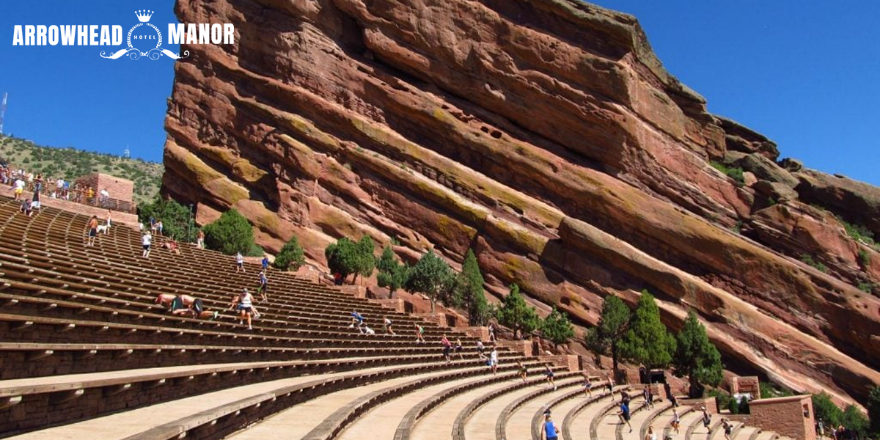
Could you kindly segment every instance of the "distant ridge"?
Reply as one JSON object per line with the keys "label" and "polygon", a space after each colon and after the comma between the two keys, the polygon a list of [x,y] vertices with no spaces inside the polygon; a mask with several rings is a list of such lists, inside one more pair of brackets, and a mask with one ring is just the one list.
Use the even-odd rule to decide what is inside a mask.
{"label": "distant ridge", "polygon": [[93,170],[129,179],[135,182],[134,200],[139,204],[153,200],[158,193],[164,168],[163,164],[136,159],[129,159],[116,155],[86,151],[72,148],[64,148],[38,145],[28,140],[0,135],[0,157],[14,166],[33,172],[41,172],[47,177],[73,179],[92,172]]}

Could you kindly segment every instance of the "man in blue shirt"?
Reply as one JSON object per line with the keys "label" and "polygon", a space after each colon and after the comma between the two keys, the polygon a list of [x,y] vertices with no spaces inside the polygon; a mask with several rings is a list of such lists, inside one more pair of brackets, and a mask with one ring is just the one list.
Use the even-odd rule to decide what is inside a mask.
{"label": "man in blue shirt", "polygon": [[542,432],[542,440],[557,440],[558,438],[559,430],[551,419],[551,415],[549,412],[545,412],[545,420]]}
{"label": "man in blue shirt", "polygon": [[630,411],[626,402],[622,401],[620,405],[620,410],[619,417],[622,423],[625,423],[630,429],[630,434],[632,431],[632,427],[630,423]]}
{"label": "man in blue shirt", "polygon": [[361,315],[355,310],[351,313],[352,319],[352,325],[349,327],[353,327],[356,326],[360,332],[363,332],[362,327],[364,323],[364,317]]}

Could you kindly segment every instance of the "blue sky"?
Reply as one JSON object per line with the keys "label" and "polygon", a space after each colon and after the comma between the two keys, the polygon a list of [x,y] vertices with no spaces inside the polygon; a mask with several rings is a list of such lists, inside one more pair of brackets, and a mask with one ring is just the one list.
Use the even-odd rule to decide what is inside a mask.
{"label": "blue sky", "polygon": [[[654,48],[669,71],[708,99],[710,111],[734,119],[777,141],[783,157],[797,157],[810,167],[879,184],[880,111],[876,110],[880,96],[880,1],[856,0],[832,4],[822,0],[787,1],[597,0],[599,5],[637,15]],[[10,92],[5,131],[44,144],[120,154],[128,144],[134,156],[160,162],[164,137],[163,119],[173,80],[173,61],[165,57],[158,60],[103,59],[97,54],[117,47],[12,47],[13,24],[119,24],[126,31],[138,22],[133,12],[139,9],[155,10],[151,21],[167,34],[167,23],[174,21],[173,0],[136,1],[124,0],[74,2],[51,0],[47,1],[4,1],[0,6],[0,92]]]}

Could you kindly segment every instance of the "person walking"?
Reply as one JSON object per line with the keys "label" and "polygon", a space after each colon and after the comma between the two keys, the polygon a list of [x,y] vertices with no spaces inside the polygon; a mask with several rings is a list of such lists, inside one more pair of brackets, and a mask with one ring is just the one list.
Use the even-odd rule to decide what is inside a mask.
{"label": "person walking", "polygon": [[149,258],[150,251],[152,238],[150,231],[146,231],[142,238],[142,243],[143,249],[142,258]]}
{"label": "person walking", "polygon": [[707,434],[711,435],[711,416],[706,409],[705,406],[701,406],[702,415],[702,419],[701,419],[704,426],[707,430]]}
{"label": "person walking", "polygon": [[205,249],[205,234],[203,230],[199,229],[197,233],[197,239],[196,244],[198,249]]}
{"label": "person walking", "polygon": [[459,355],[460,360],[463,360],[463,346],[460,340],[460,338],[457,338],[454,345],[453,346],[453,353]]}
{"label": "person walking", "polygon": [[245,287],[240,294],[234,298],[228,310],[232,310],[234,309],[238,311],[240,315],[240,323],[241,325],[246,318],[247,322],[248,330],[252,330],[252,315],[254,314],[255,310],[253,306],[253,297]]}
{"label": "person walking", "polygon": [[363,333],[362,327],[363,327],[365,319],[362,315],[357,312],[357,310],[353,310],[351,314],[352,322],[349,327],[350,328],[356,327],[359,332]]}
{"label": "person walking", "polygon": [[268,270],[269,262],[268,256],[264,255],[263,259],[261,261],[261,265],[262,269],[264,272]]}
{"label": "person walking", "polygon": [[630,429],[631,434],[633,430],[630,421],[631,416],[629,408],[627,402],[623,401],[619,405],[620,410],[618,414],[620,421],[621,419],[621,424],[626,424]]}
{"label": "person walking", "polygon": [[730,435],[732,434],[733,424],[729,422],[729,420],[725,418],[722,418],[722,426],[724,433],[724,439],[726,440],[730,440]]}
{"label": "person walking", "polygon": [[268,302],[268,279],[265,273],[265,269],[259,273],[259,284],[258,291],[261,297],[262,302]]}
{"label": "person walking", "polygon": [[486,362],[485,347],[481,340],[480,342],[479,339],[476,343],[476,347],[478,355],[478,357],[481,362]]}
{"label": "person walking", "polygon": [[545,378],[550,385],[553,388],[554,392],[557,388],[557,387],[554,380],[555,374],[551,368],[549,363],[544,365],[544,372]]}
{"label": "person walking", "polygon": [[93,247],[97,235],[98,221],[97,216],[93,215],[90,219],[87,224],[87,242],[86,247]]}
{"label": "person walking", "polygon": [[559,429],[555,425],[551,419],[551,415],[548,410],[544,415],[544,422],[542,432],[542,440],[557,440],[559,436]]}
{"label": "person walking", "polygon": [[235,257],[236,261],[236,274],[240,271],[244,273],[246,273],[246,271],[244,267],[244,262],[243,257],[240,251],[237,253]]}
{"label": "person walking", "polygon": [[416,333],[416,343],[425,343],[425,340],[423,335],[424,331],[424,330],[423,326],[417,323],[414,324],[415,327]]}
{"label": "person walking", "polygon": [[489,340],[491,342],[497,342],[495,333],[495,329],[494,324],[490,323],[488,326],[488,330]]}
{"label": "person walking", "polygon": [[524,365],[518,359],[517,364],[519,374],[524,383],[527,383],[528,368]]}
{"label": "person walking", "polygon": [[493,346],[489,356],[489,365],[494,376],[497,373],[498,363],[498,358],[497,347]]}
{"label": "person walking", "polygon": [[26,185],[24,181],[20,177],[15,179],[14,184],[14,201],[20,201],[22,198],[23,191]]}
{"label": "person walking", "polygon": [[657,440],[657,437],[655,433],[654,434],[653,426],[649,425],[648,429],[644,438],[644,440]]}
{"label": "person walking", "polygon": [[33,208],[32,203],[30,199],[25,199],[22,203],[20,207],[20,213],[24,213],[27,217],[31,217],[32,216]]}
{"label": "person walking", "polygon": [[447,364],[451,363],[450,352],[452,347],[450,342],[447,338],[446,334],[443,334],[443,335],[440,342],[443,346],[443,356],[445,359]]}
{"label": "person walking", "polygon": [[673,413],[671,422],[671,426],[677,436],[679,433],[679,429],[681,421],[680,416],[677,411],[677,408],[673,407]]}
{"label": "person walking", "polygon": [[585,371],[584,376],[584,384],[583,382],[584,392],[586,397],[591,398],[592,396],[591,387],[592,389],[592,383],[588,374]]}
{"label": "person walking", "polygon": [[610,394],[610,395],[613,400],[614,394],[614,382],[610,375],[606,375],[606,385]]}

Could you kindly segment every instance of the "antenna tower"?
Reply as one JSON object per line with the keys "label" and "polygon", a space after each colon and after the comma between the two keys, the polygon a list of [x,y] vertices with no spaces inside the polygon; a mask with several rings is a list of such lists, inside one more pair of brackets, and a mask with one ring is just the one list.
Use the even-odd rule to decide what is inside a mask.
{"label": "antenna tower", "polygon": [[7,105],[8,93],[4,92],[3,94],[2,103],[0,103],[0,135],[4,134],[3,133],[3,126],[5,113]]}

